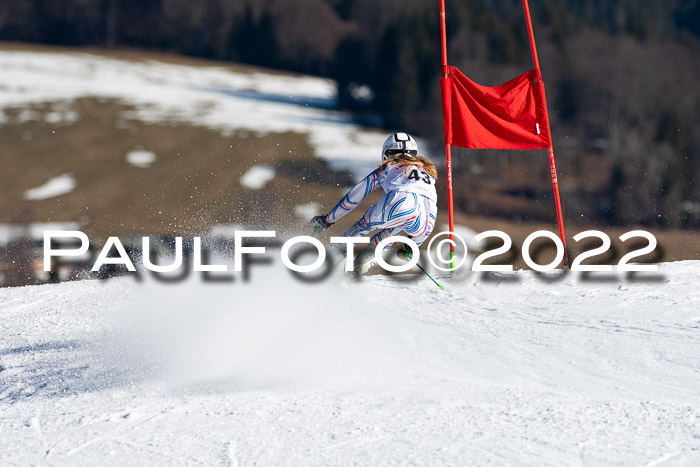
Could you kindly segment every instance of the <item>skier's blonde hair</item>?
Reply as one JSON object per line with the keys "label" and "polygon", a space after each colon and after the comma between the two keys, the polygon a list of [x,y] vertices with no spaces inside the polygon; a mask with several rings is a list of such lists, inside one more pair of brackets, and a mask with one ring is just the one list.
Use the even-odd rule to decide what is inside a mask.
{"label": "skier's blonde hair", "polygon": [[[390,165],[397,165],[404,164],[408,166],[412,165],[421,167],[424,170],[437,181],[437,171],[434,164],[427,158],[420,156],[413,156],[406,154],[402,154],[383,160],[379,165],[380,171]],[[409,167],[406,167],[404,172],[408,173]]]}

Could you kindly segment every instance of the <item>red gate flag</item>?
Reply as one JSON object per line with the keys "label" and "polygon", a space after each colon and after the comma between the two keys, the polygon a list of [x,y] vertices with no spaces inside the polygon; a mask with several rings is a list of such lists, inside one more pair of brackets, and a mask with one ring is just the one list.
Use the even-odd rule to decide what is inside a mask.
{"label": "red gate flag", "polygon": [[538,78],[537,70],[532,70],[497,87],[486,87],[473,82],[453,66],[447,66],[447,77],[441,79],[441,84],[446,144],[467,148],[486,149],[529,149],[550,148],[551,143],[543,81]]}

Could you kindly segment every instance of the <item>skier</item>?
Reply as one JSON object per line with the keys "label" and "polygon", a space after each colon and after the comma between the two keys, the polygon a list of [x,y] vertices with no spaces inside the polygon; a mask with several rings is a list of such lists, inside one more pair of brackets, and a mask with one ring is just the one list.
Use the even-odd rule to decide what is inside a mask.
{"label": "skier", "polygon": [[[437,172],[433,163],[427,159],[418,155],[418,147],[415,139],[406,133],[394,133],[385,140],[382,151],[382,161],[378,167],[349,191],[328,214],[313,217],[310,225],[316,230],[326,229],[355,208],[375,189],[381,185],[386,194],[374,205],[351,227],[341,236],[350,237],[367,235],[372,231],[379,229],[372,237],[368,246],[356,259],[354,265],[354,275],[364,275],[376,262],[374,256],[375,248],[383,239],[397,235],[403,231],[419,246],[430,236],[435,224],[437,212],[437,196],[435,187]],[[399,258],[406,259],[407,246],[403,245],[398,252]]]}

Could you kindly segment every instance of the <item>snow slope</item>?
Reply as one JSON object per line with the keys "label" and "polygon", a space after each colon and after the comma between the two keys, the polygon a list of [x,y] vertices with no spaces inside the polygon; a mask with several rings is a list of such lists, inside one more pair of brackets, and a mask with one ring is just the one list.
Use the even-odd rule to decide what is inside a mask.
{"label": "snow slope", "polygon": [[28,200],[41,200],[61,196],[73,191],[77,185],[77,182],[72,174],[64,174],[47,181],[44,185],[27,190],[24,195],[24,198]]}
{"label": "snow slope", "polygon": [[661,264],[659,275],[602,279],[570,275],[560,278],[522,271],[488,277],[467,274],[443,280],[449,288],[443,293],[423,277],[393,278],[377,275],[349,288],[337,288],[335,278],[316,285],[300,284],[279,268],[257,265],[248,284],[235,275],[233,282],[213,284],[194,279],[176,285],[138,284],[130,277],[104,283],[93,281],[0,290],[0,465],[193,465],[468,465],[472,464],[601,465],[700,465],[700,261]]}

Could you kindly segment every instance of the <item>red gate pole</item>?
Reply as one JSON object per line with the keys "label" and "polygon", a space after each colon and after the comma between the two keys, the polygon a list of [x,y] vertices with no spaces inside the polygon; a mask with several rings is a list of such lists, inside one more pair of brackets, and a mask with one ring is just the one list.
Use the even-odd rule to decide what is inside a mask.
{"label": "red gate pole", "polygon": [[[550,146],[548,151],[553,188],[557,213],[557,218],[560,236],[564,249],[564,257],[563,262],[564,266],[568,266],[568,251],[566,245],[566,239],[564,229],[562,212],[557,175],[554,157],[553,145],[548,115],[547,116],[547,129]],[[531,49],[534,65],[538,82],[542,82],[542,80],[537,53],[528,2],[527,0],[523,0],[523,6],[526,18]],[[545,111],[547,112],[546,96],[544,92],[544,87],[542,87],[542,94],[545,106]]]}
{"label": "red gate pole", "polygon": [[[446,155],[447,184],[448,198],[449,225],[450,235],[450,253],[451,269],[454,269],[454,255],[455,245],[453,232],[454,232],[453,190],[452,175],[451,152],[451,145],[446,141],[445,149]],[[446,32],[445,0],[440,0],[441,35],[442,55],[442,79],[448,78],[447,67],[447,55]]]}

